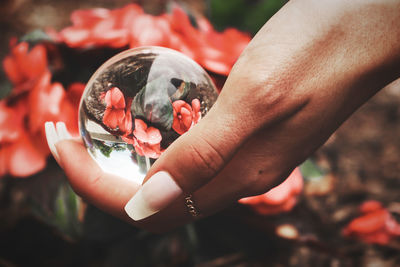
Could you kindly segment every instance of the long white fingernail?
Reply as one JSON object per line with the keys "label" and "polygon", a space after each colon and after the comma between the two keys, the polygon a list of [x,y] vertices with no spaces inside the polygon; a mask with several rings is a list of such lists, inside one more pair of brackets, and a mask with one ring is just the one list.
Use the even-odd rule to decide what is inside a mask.
{"label": "long white fingernail", "polygon": [[59,141],[69,139],[73,138],[72,137],[68,131],[64,122],[57,122],[56,124],[57,132],[59,137]]}
{"label": "long white fingernail", "polygon": [[55,146],[56,143],[59,142],[59,137],[56,130],[53,122],[46,122],[45,125],[45,130],[47,142],[50,150],[53,156],[56,160],[58,163],[59,161],[59,156],[57,150]]}
{"label": "long white fingernail", "polygon": [[182,191],[173,178],[168,173],[164,171],[160,171],[153,175],[137,192],[128,202],[125,207],[125,211],[132,219],[136,221],[141,220],[150,216],[156,213],[167,206],[180,195],[182,194]]}

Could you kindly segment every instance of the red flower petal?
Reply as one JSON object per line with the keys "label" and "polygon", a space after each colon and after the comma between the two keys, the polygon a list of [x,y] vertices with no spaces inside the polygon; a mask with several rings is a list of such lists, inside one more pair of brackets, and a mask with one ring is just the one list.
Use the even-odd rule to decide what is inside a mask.
{"label": "red flower petal", "polygon": [[297,195],[300,193],[303,186],[303,179],[301,173],[297,167],[288,178],[282,183],[276,187],[272,189],[266,193],[258,196],[249,197],[240,199],[239,202],[240,203],[249,205],[257,212],[264,215],[290,211],[293,208],[297,201]]}
{"label": "red flower petal", "polygon": [[41,170],[45,167],[46,163],[46,156],[39,152],[32,144],[27,135],[22,135],[18,142],[13,143],[9,148],[9,173],[14,176],[21,177],[26,177],[31,175]]}
{"label": "red flower petal", "polygon": [[36,45],[29,53],[25,58],[24,62],[25,63],[21,65],[21,69],[27,79],[34,79],[42,74],[47,68],[47,55],[45,47],[42,45]]}
{"label": "red flower petal", "polygon": [[192,108],[189,104],[182,100],[177,100],[172,103],[173,107],[173,117],[174,115],[172,127],[178,134],[182,134],[188,131],[191,127],[193,123],[193,113]]}
{"label": "red flower petal", "polygon": [[107,9],[103,8],[92,8],[94,9],[82,10],[76,10],[72,12],[71,16],[71,20],[74,26],[83,27],[90,27],[94,25],[96,23],[101,20],[109,17],[111,12]]}
{"label": "red flower petal", "polygon": [[147,132],[147,142],[151,145],[155,145],[160,144],[161,140],[162,142],[162,137],[160,131],[157,129],[153,127],[149,127],[146,132]]}
{"label": "red flower petal", "polygon": [[365,201],[360,207],[360,211],[363,213],[367,213],[382,209],[384,209],[383,208],[380,202],[373,200],[369,200],[371,201]]}
{"label": "red flower petal", "polygon": [[347,226],[346,230],[349,234],[352,233],[356,233],[365,234],[372,233],[384,227],[387,219],[389,218],[389,213],[385,210],[379,210],[372,212],[362,216],[355,219]]}
{"label": "red flower petal", "polygon": [[3,61],[3,67],[6,74],[10,81],[14,84],[18,84],[23,82],[24,80],[24,78],[21,73],[17,64],[11,56],[7,56]]}
{"label": "red flower petal", "polygon": [[60,37],[68,46],[73,47],[82,47],[86,46],[91,45],[90,40],[90,30],[82,28],[79,28],[70,27],[63,29],[60,33]]}
{"label": "red flower petal", "polygon": [[104,113],[103,119],[103,123],[107,126],[112,129],[116,129],[121,123],[123,120],[125,116],[124,110],[122,109],[115,109],[107,108]]}
{"label": "red flower petal", "polygon": [[8,146],[2,146],[4,147],[0,147],[0,178],[8,173],[8,168],[9,156],[10,154],[8,150]]}
{"label": "red flower petal", "polygon": [[42,128],[46,121],[56,121],[62,112],[61,107],[62,104],[66,95],[63,86],[59,83],[50,84],[50,79],[51,77],[49,72],[45,72],[32,90],[29,96],[29,105],[30,109],[29,114],[29,125],[32,132],[35,132]]}
{"label": "red flower petal", "polygon": [[147,129],[147,125],[143,120],[139,119],[135,119],[135,128],[133,132],[134,136],[141,142],[148,142],[148,137],[146,131]]}
{"label": "red flower petal", "polygon": [[116,87],[114,87],[112,88],[106,92],[105,99],[106,105],[107,103],[107,108],[120,109],[124,109],[125,107],[125,101],[123,93]]}
{"label": "red flower petal", "polygon": [[77,108],[79,107],[81,97],[85,88],[85,84],[77,82],[76,82],[69,85],[67,91],[67,96],[72,105]]}
{"label": "red flower petal", "polygon": [[22,126],[19,117],[14,113],[18,112],[18,110],[7,107],[4,101],[0,101],[0,143],[15,141],[20,135],[22,131]]}
{"label": "red flower petal", "polygon": [[132,116],[130,111],[128,110],[126,113],[124,118],[120,125],[119,124],[120,131],[124,132],[127,136],[128,135],[131,133],[132,129]]}

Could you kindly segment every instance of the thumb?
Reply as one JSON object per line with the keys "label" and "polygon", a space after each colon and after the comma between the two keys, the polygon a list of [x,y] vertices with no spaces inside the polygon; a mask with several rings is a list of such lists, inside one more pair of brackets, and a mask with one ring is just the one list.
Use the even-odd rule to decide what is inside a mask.
{"label": "thumb", "polygon": [[223,168],[228,162],[244,141],[248,133],[242,129],[245,127],[237,127],[241,124],[237,115],[225,105],[220,103],[227,102],[222,100],[220,95],[220,97],[204,118],[197,124],[171,144],[168,148],[157,160],[148,172],[145,178],[143,186],[127,204],[125,209],[129,216],[135,220],[143,219],[151,215],[164,208],[179,196],[183,194],[190,194],[214,178]]}

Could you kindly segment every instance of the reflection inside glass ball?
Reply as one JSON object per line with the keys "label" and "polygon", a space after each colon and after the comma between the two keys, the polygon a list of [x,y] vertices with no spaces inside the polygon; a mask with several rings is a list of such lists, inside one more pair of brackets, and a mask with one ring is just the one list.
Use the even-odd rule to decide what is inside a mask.
{"label": "reflection inside glass ball", "polygon": [[80,106],[80,130],[84,143],[90,154],[104,171],[123,177],[132,179],[138,183],[142,182],[147,171],[154,162],[172,142],[200,121],[211,107],[217,98],[218,94],[208,74],[196,63],[182,54],[170,49],[158,47],[143,47],[125,51],[115,56],[102,65],[91,78],[87,85],[83,94]]}

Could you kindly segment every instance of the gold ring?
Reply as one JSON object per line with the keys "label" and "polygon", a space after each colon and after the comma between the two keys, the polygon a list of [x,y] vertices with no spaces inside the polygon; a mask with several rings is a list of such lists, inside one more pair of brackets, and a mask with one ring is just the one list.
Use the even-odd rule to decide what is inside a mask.
{"label": "gold ring", "polygon": [[191,217],[196,217],[200,215],[200,214],[194,203],[194,201],[192,199],[192,195],[188,195],[190,196],[185,197],[185,204],[188,210],[188,212],[193,216]]}

